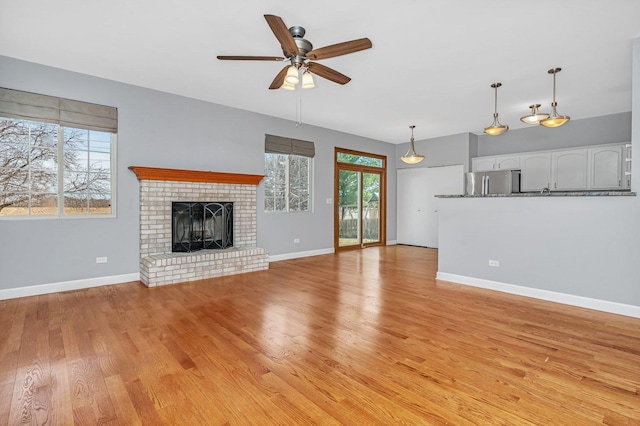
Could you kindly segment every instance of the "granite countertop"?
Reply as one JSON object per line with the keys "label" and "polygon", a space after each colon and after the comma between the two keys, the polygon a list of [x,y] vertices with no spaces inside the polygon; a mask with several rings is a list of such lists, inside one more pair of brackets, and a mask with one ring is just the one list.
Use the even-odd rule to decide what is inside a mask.
{"label": "granite countertop", "polygon": [[497,198],[512,197],[564,197],[587,196],[636,196],[636,192],[624,191],[553,191],[546,193],[534,192],[503,194],[473,195],[436,195],[437,198],[492,198],[499,197]]}

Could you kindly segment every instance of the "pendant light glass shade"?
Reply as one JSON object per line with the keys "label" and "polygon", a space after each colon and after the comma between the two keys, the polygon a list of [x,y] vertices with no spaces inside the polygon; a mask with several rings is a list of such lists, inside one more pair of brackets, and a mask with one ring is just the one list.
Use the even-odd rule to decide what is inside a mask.
{"label": "pendant light glass shade", "polygon": [[539,104],[535,104],[528,106],[531,110],[531,114],[524,116],[520,118],[521,121],[527,124],[535,125],[540,124],[540,121],[549,118],[549,114],[539,112],[538,109],[541,105]]}
{"label": "pendant light glass shade", "polygon": [[553,94],[552,111],[548,118],[541,120],[540,124],[546,127],[553,128],[558,127],[564,124],[570,120],[570,116],[562,116],[557,113],[556,90],[556,74],[561,71],[561,68],[556,68],[548,70],[548,74],[553,74]]}
{"label": "pendant light glass shade", "polygon": [[401,157],[402,161],[408,164],[416,164],[424,160],[425,157],[416,153],[414,145],[414,141],[413,130],[415,127],[415,125],[410,125],[411,131],[411,137],[410,142],[411,144],[409,149],[405,155]]}
{"label": "pendant light glass shade", "polygon": [[295,85],[299,83],[298,69],[296,66],[292,65],[288,68],[287,73],[285,78],[285,82]]}
{"label": "pendant light glass shade", "polygon": [[302,83],[301,87],[304,89],[313,88],[315,87],[314,81],[312,75],[309,71],[305,71],[302,75]]}
{"label": "pendant light glass shade", "polygon": [[497,107],[497,89],[503,84],[499,83],[495,83],[490,86],[495,89],[494,108],[494,113],[493,115],[494,119],[490,126],[484,129],[484,133],[492,136],[496,136],[500,135],[504,133],[509,129],[508,125],[503,125],[499,122],[498,118]]}

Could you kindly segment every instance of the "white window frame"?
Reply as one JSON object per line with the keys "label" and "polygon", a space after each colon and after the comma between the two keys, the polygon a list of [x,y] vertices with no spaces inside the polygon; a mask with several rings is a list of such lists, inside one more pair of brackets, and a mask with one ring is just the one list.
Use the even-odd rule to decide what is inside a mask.
{"label": "white window frame", "polygon": [[[56,153],[57,159],[57,213],[48,215],[35,215],[31,214],[31,206],[28,207],[28,214],[24,215],[12,215],[2,216],[0,213],[0,220],[30,220],[53,219],[113,218],[116,217],[117,208],[116,204],[117,194],[116,192],[117,188],[116,182],[117,172],[117,133],[109,132],[104,132],[110,134],[110,192],[111,196],[110,203],[111,208],[110,213],[106,213],[64,214],[64,189],[65,185],[64,178],[64,161],[59,161],[59,159],[64,157],[64,129],[75,129],[71,126],[65,126],[57,125],[57,136],[58,140]],[[34,120],[24,120],[0,116],[0,119],[8,119],[24,121],[28,121],[41,124],[53,124]],[[90,132],[100,130],[87,130]],[[27,191],[31,192],[30,187]]]}
{"label": "white window frame", "polygon": [[[267,181],[265,181],[264,204],[264,212],[271,214],[308,213],[313,212],[313,198],[312,194],[313,182],[313,158],[311,157],[290,154],[278,153],[267,153],[265,155],[265,175],[269,173],[268,169],[266,168],[269,156],[282,156],[286,158],[284,183],[285,187],[285,208],[281,210],[276,210],[275,207],[276,206],[275,197],[267,197],[267,192],[270,188],[267,188]],[[307,188],[305,188],[308,195],[307,206],[307,210],[291,210],[291,184],[290,167],[292,158],[299,158],[306,159],[308,162]],[[269,199],[274,199],[274,209],[272,210],[267,209],[267,204]],[[270,189],[274,194],[276,191],[277,182],[274,179],[274,187]]]}
{"label": "white window frame", "polygon": [[[27,182],[14,182],[20,189],[24,188],[29,195],[29,199],[40,190],[48,190],[52,197],[57,195],[57,214],[33,215],[30,201],[29,200],[27,215],[0,216],[0,219],[30,219],[65,218],[111,218],[116,216],[117,209],[116,202],[117,151],[116,147],[118,128],[118,112],[116,107],[102,105],[76,100],[0,87],[0,117],[12,120],[57,126],[58,145],[56,153],[57,193],[53,192],[51,187],[41,186],[33,189],[31,179],[33,169],[29,165]],[[110,213],[91,213],[87,211],[80,214],[65,214],[64,205],[65,158],[64,129],[78,129],[82,131],[90,131],[104,132],[110,135],[109,140]],[[78,175],[78,172],[86,172],[89,177],[100,177],[96,175],[91,175],[91,168],[73,170],[67,170],[68,175]],[[91,152],[98,153],[99,150],[91,150],[91,139],[89,133],[86,148],[89,162],[92,156]],[[89,188],[100,188],[96,181],[82,182]],[[91,192],[87,191],[88,198],[86,207],[90,206],[90,201],[96,199]],[[28,165],[32,160],[30,152],[26,161]],[[49,164],[50,172],[54,170],[53,165]],[[32,147],[30,138],[28,148]],[[100,161],[99,154],[95,161]],[[93,139],[97,143],[101,141]]]}

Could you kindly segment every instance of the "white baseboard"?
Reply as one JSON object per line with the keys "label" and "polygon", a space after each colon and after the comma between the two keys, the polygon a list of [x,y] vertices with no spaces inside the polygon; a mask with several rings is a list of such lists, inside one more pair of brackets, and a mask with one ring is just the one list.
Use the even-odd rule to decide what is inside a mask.
{"label": "white baseboard", "polygon": [[397,245],[397,241],[395,240],[388,240],[386,244],[388,246],[393,245]]}
{"label": "white baseboard", "polygon": [[70,281],[46,284],[16,288],[0,290],[0,300],[39,295],[95,287],[99,286],[116,284],[134,281],[139,281],[140,277],[139,273],[126,274]]}
{"label": "white baseboard", "polygon": [[307,251],[302,252],[298,252],[276,255],[269,256],[269,262],[272,262],[291,259],[307,257],[334,253],[333,247],[328,249],[323,249]]}
{"label": "white baseboard", "polygon": [[441,272],[437,272],[436,279],[446,281],[513,294],[560,303],[580,307],[637,318],[640,318],[640,306],[629,305],[608,301],[567,294],[499,282],[447,273]]}

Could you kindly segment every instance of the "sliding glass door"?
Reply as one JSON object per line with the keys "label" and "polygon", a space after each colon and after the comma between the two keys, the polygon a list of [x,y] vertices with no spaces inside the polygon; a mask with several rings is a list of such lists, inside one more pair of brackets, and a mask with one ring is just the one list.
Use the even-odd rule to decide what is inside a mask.
{"label": "sliding glass door", "polygon": [[335,198],[336,202],[334,238],[336,250],[344,249],[363,248],[367,246],[385,244],[385,223],[384,219],[386,215],[384,199],[385,195],[385,183],[386,157],[372,154],[336,148]]}

